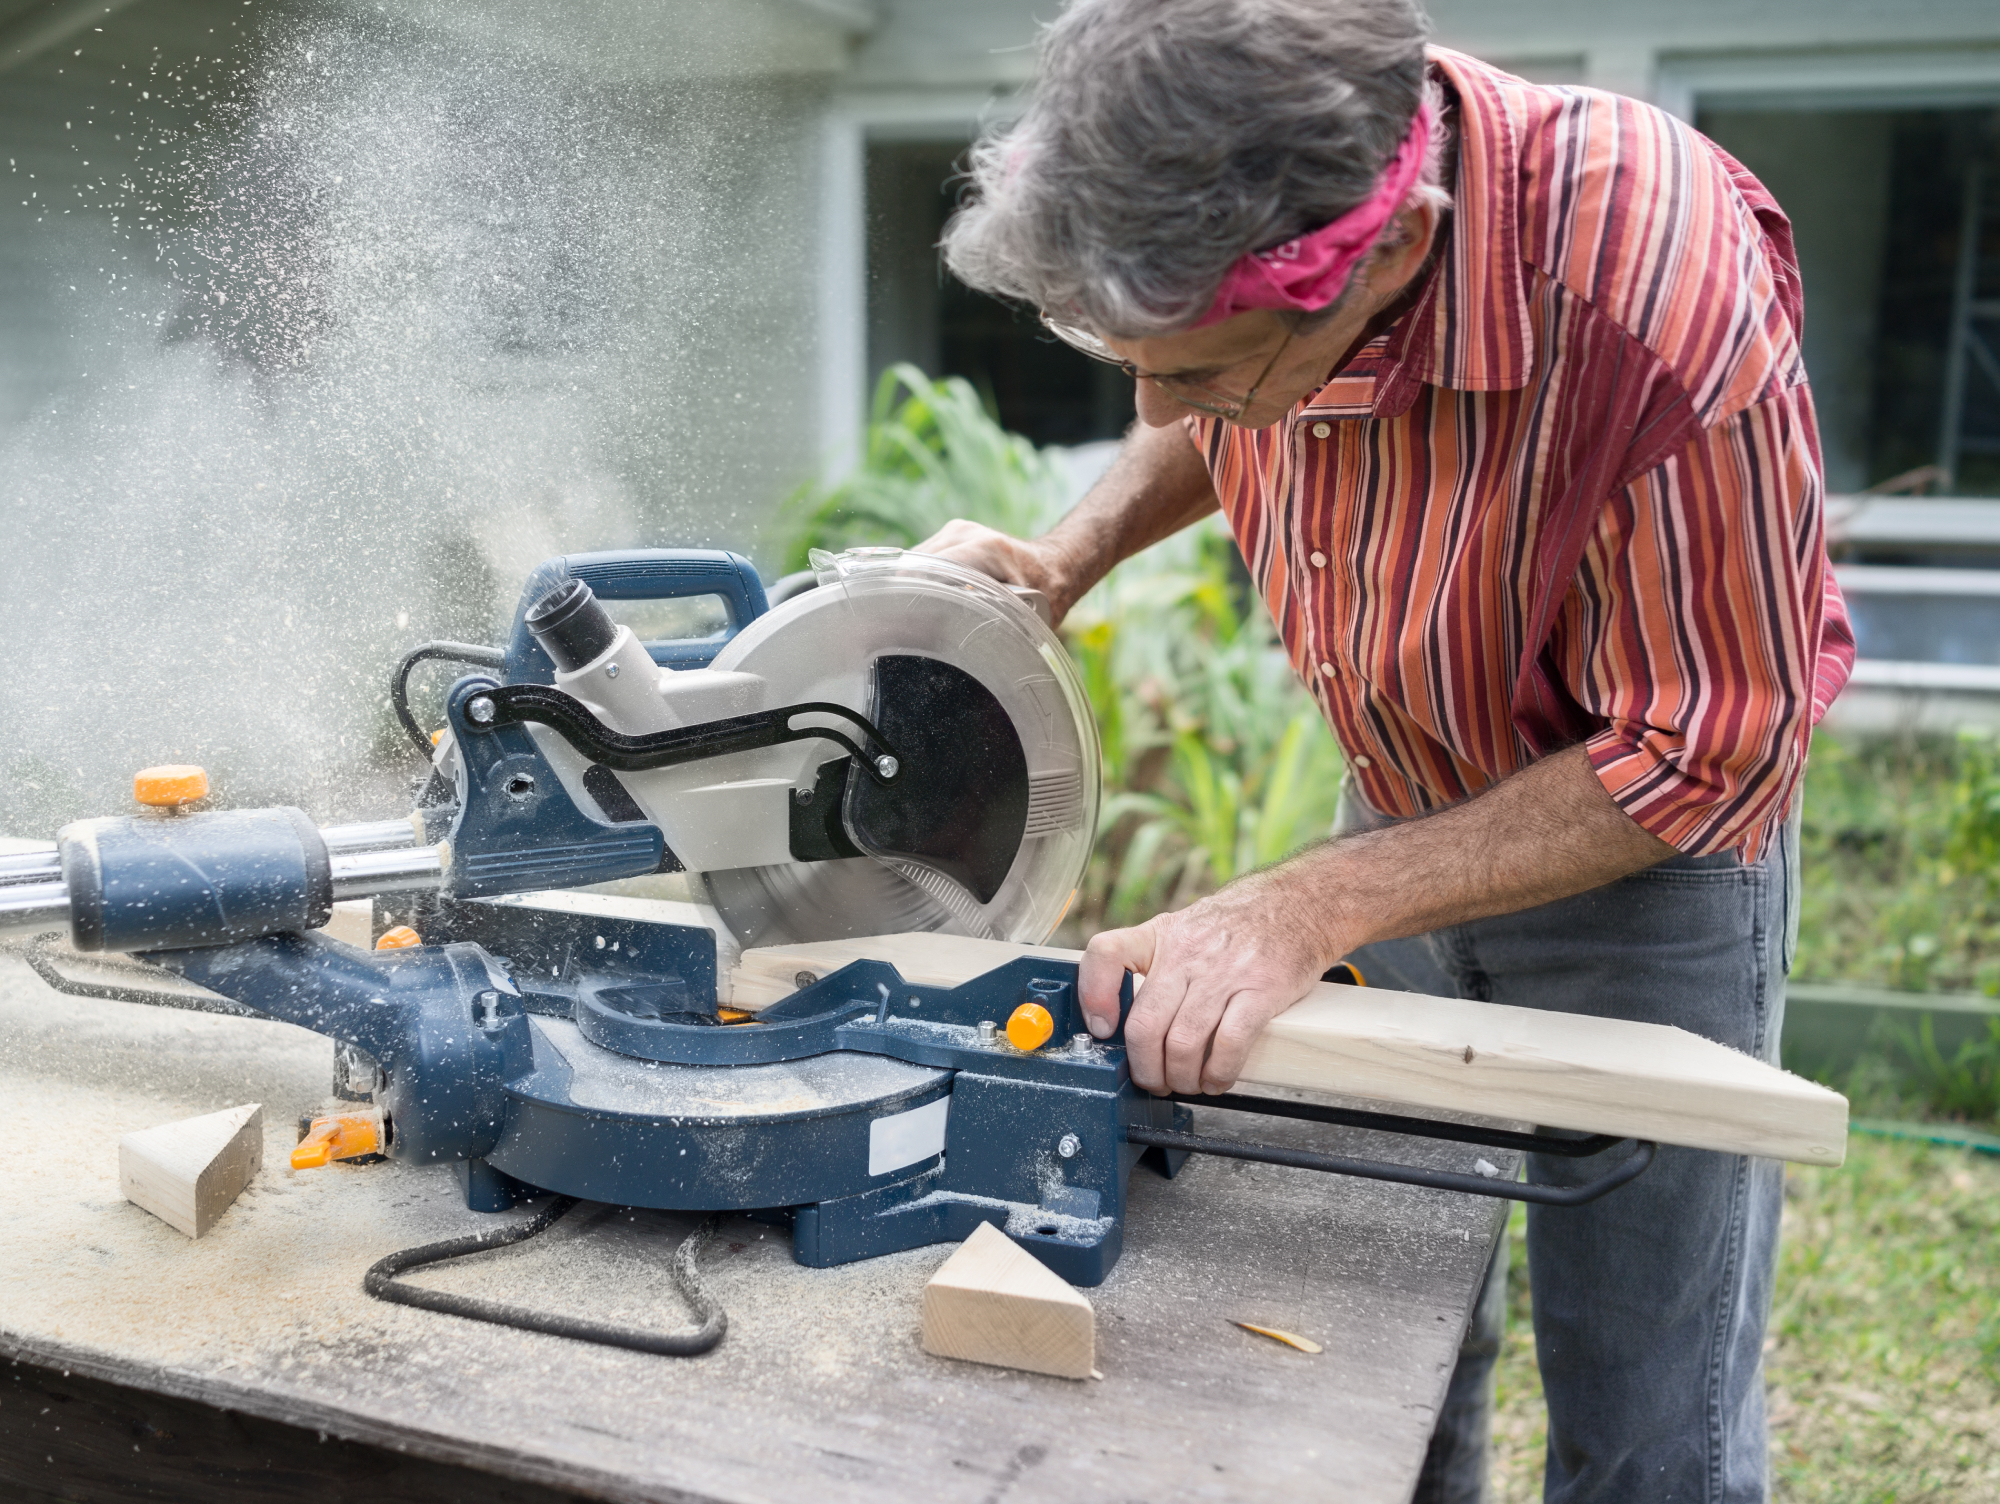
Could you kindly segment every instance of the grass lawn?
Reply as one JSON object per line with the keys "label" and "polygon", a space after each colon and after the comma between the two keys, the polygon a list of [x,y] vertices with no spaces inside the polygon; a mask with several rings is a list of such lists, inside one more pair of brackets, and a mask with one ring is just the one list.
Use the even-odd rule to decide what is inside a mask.
{"label": "grass lawn", "polygon": [[[1773,1496],[1794,1504],[2000,1504],[2000,1158],[1856,1135],[1842,1170],[1789,1166],[1780,1271],[1767,1349]],[[1492,1498],[1499,1504],[1540,1500],[1545,1422],[1534,1355],[1524,1249],[1524,1211],[1518,1207],[1508,1332],[1499,1367]]]}

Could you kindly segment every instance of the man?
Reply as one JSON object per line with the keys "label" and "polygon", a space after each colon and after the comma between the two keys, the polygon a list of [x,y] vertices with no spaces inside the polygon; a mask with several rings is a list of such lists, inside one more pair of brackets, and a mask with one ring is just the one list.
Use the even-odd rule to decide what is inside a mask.
{"label": "man", "polygon": [[[976,147],[968,198],[944,237],[949,266],[969,284],[1033,305],[1057,335],[1135,376],[1139,420],[1110,473],[1052,533],[1028,542],[956,521],[923,547],[1044,593],[1061,614],[1117,562],[1221,506],[1299,671],[1346,751],[1345,833],[1177,912],[1090,941],[1082,987],[1093,1030],[1111,1032],[1122,971],[1145,978],[1125,1032],[1134,1080],[1150,1089],[1225,1091],[1259,1030],[1343,956],[1398,986],[1681,1026],[1774,1061],[1797,914],[1795,804],[1812,726],[1846,677],[1853,645],[1823,549],[1818,439],[1798,343],[1802,304],[1787,222],[1759,183],[1710,142],[1646,105],[1585,89],[1539,88],[1425,42],[1413,0],[1078,0],[1044,35],[1037,97],[1020,122]],[[1776,1163],[1664,1148],[1647,1176],[1587,1209],[1531,1208],[1528,1237],[1537,1345],[1551,1415],[1545,1496],[1567,1502],[1765,1498],[1761,1356],[1783,1183]],[[1479,1498],[1505,1267],[1499,1251],[1434,1438],[1419,1498]],[[1536,1157],[1535,1179],[1580,1179],[1603,1167]]]}

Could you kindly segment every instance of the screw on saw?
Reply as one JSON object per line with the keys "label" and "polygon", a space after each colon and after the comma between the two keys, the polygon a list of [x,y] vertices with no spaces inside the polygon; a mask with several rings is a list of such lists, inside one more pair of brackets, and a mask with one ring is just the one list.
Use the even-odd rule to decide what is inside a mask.
{"label": "screw on saw", "polygon": [[1074,1133],[1065,1133],[1057,1144],[1057,1154],[1064,1159],[1074,1158],[1080,1153],[1082,1145],[1080,1138]]}
{"label": "screw on saw", "polygon": [[875,758],[874,766],[876,773],[885,781],[893,780],[899,772],[900,764],[897,758],[887,753]]}
{"label": "screw on saw", "polygon": [[489,696],[479,695],[467,702],[466,709],[467,717],[475,723],[485,725],[493,722],[496,714],[496,707],[494,702]]}

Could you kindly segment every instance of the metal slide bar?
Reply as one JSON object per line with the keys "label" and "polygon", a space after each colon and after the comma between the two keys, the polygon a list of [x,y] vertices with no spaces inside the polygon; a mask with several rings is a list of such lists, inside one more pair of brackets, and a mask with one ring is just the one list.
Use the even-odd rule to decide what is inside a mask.
{"label": "metal slide bar", "polygon": [[1610,1172],[1581,1186],[1563,1187],[1511,1181],[1374,1161],[1360,1160],[1311,1151],[1217,1139],[1174,1131],[1130,1126],[1126,1130],[1127,1141],[1153,1147],[1305,1169],[1544,1205],[1571,1206],[1589,1203],[1637,1177],[1652,1162],[1657,1146],[1652,1141],[1635,1140],[1635,1151]]}

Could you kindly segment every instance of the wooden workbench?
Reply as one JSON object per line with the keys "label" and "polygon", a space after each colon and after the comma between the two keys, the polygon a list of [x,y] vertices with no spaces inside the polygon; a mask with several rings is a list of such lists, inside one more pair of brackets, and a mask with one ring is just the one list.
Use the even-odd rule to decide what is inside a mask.
{"label": "wooden workbench", "polygon": [[[0,1492],[9,1497],[113,1498],[143,1478],[156,1499],[540,1499],[570,1495],[643,1500],[1333,1500],[1398,1504],[1409,1495],[1504,1205],[1492,1200],[1199,1157],[1174,1181],[1135,1171],[1123,1259],[1094,1300],[1102,1381],[1072,1382],[932,1358],[918,1347],[919,1290],[952,1248],[923,1249],[825,1271],[795,1266],[781,1230],[730,1218],[703,1265],[731,1320],[724,1345],[698,1360],[663,1359],[506,1330],[369,1300],[361,1272],[383,1253],[475,1228],[447,1170],[390,1163],[291,1173],[287,1124],[326,1104],[331,1044],[288,1025],[57,996],[15,958],[0,957],[0,1129],[9,1209],[0,1224],[0,1352],[15,1363],[0,1394]],[[661,1327],[684,1322],[663,1265],[692,1218],[582,1206],[540,1240],[416,1277],[446,1288]],[[195,1243],[119,1197],[116,1142],[123,1132],[248,1101],[266,1106],[264,1169],[210,1234]],[[1200,1130],[1469,1170],[1482,1151],[1209,1111]],[[1238,1318],[1305,1333],[1326,1345],[1312,1357],[1237,1330]]]}

